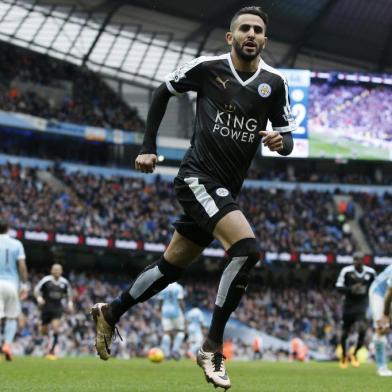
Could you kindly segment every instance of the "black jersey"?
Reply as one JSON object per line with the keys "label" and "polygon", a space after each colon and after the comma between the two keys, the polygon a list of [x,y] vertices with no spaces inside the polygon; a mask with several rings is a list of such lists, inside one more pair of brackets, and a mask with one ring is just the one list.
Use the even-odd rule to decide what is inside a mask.
{"label": "black jersey", "polygon": [[361,273],[358,272],[353,265],[342,268],[336,283],[336,287],[344,289],[345,293],[345,298],[343,310],[343,314],[361,314],[366,312],[368,305],[368,291],[371,284],[374,280],[376,276],[376,273],[374,269],[363,265],[363,269]]}
{"label": "black jersey", "polygon": [[56,281],[52,275],[48,275],[41,279],[35,288],[34,292],[36,296],[42,296],[45,301],[44,309],[62,309],[62,299],[71,299],[71,287],[67,279],[61,277]]}
{"label": "black jersey", "polygon": [[216,180],[226,187],[235,195],[239,192],[247,171],[261,141],[258,131],[266,129],[267,121],[270,120],[274,130],[282,133],[294,131],[296,126],[290,110],[287,83],[283,75],[260,59],[259,66],[256,72],[248,79],[243,81],[238,74],[233,65],[230,52],[221,56],[199,57],[181,66],[175,71],[167,76],[166,85],[170,92],[177,95],[189,91],[197,91],[197,109],[191,146],[187,152],[181,164],[179,174],[181,176],[195,175],[199,177],[208,177]]}

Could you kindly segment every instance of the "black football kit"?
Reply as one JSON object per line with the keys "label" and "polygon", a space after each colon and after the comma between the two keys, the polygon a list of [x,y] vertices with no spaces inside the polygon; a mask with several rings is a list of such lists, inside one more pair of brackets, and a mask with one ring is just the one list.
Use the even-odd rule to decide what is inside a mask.
{"label": "black football kit", "polygon": [[[177,231],[181,234],[202,246],[206,246],[213,240],[212,233],[217,222],[230,211],[239,209],[235,200],[239,192],[250,164],[260,144],[261,138],[258,131],[265,130],[269,119],[274,130],[289,135],[296,127],[290,108],[287,83],[283,75],[260,59],[257,71],[248,77],[234,68],[230,53],[219,56],[202,56],[182,65],[166,77],[166,85],[171,94],[177,95],[190,91],[197,91],[197,104],[193,135],[190,146],[181,163],[179,171],[174,183],[177,197],[185,212],[175,224]],[[146,134],[141,153],[155,153],[155,137]]]}
{"label": "black football kit", "polygon": [[361,272],[357,271],[353,264],[342,269],[336,283],[336,287],[345,294],[343,309],[343,320],[344,328],[350,328],[353,323],[366,319],[366,314],[369,302],[368,295],[369,287],[376,277],[376,273],[374,269],[366,266],[364,266]]}
{"label": "black football kit", "polygon": [[34,290],[36,296],[40,295],[45,300],[45,304],[41,310],[41,319],[43,325],[48,324],[54,319],[60,319],[63,313],[63,300],[71,298],[71,287],[67,279],[61,277],[57,280],[51,275],[47,275],[39,281],[37,285]]}

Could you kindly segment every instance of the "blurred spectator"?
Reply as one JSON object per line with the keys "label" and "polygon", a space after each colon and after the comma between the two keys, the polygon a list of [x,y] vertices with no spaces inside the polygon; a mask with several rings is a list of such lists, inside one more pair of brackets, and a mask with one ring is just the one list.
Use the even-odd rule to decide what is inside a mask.
{"label": "blurred spectator", "polygon": [[[144,123],[139,116],[136,109],[130,107],[103,81],[92,71],[34,52],[5,43],[1,43],[0,70],[0,110],[25,113],[44,118],[86,125],[120,129],[132,131],[141,131],[144,127]],[[52,100],[46,98],[33,91],[20,92],[16,87],[12,86],[13,80],[46,86],[61,87],[64,81],[72,83],[72,96],[65,95],[62,103],[57,104]]]}
{"label": "blurred spectator", "polygon": [[[4,202],[3,208],[8,212],[10,221],[13,228],[50,231],[139,240],[146,242],[168,242],[173,232],[171,224],[182,211],[176,201],[172,184],[161,180],[159,175],[152,184],[147,184],[141,179],[135,178],[113,177],[109,178],[90,174],[68,173],[58,168],[52,173],[65,185],[55,189],[39,179],[36,169],[21,168],[16,165],[0,165],[0,195]],[[330,252],[349,254],[356,248],[350,232],[342,229],[346,219],[339,219],[334,206],[333,195],[328,192],[270,189],[244,188],[238,199],[238,203],[251,222],[262,249],[274,251],[325,253]]]}

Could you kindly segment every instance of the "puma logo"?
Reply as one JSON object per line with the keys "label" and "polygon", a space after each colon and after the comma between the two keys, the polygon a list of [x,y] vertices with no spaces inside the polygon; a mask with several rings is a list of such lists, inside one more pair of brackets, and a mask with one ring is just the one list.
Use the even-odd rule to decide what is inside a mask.
{"label": "puma logo", "polygon": [[228,79],[224,81],[222,79],[220,76],[217,76],[216,79],[216,81],[220,83],[221,85],[222,83],[223,88],[227,89],[226,88],[226,84],[229,80]]}
{"label": "puma logo", "polygon": [[236,285],[235,287],[240,289],[244,289],[245,291],[246,287],[247,286],[241,285]]}

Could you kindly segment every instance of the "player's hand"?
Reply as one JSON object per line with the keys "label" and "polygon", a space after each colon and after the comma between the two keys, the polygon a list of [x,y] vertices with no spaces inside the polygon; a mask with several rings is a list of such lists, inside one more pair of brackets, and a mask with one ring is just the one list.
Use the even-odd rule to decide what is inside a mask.
{"label": "player's hand", "polygon": [[19,292],[19,297],[21,301],[22,299],[22,301],[27,299],[28,297],[28,289],[24,288],[21,288]]}
{"label": "player's hand", "polygon": [[67,305],[68,311],[69,313],[73,313],[74,309],[73,302],[68,302],[68,307]]}
{"label": "player's hand", "polygon": [[144,173],[152,173],[155,169],[155,168],[157,161],[157,155],[153,154],[142,154],[138,155],[135,161],[135,169]]}
{"label": "player's hand", "polygon": [[25,283],[21,283],[19,290],[19,297],[22,301],[27,299],[30,286],[28,282],[23,282]]}
{"label": "player's hand", "polygon": [[388,316],[383,315],[381,319],[377,321],[377,328],[379,332],[380,333],[385,334],[388,330],[390,326],[390,320]]}
{"label": "player's hand", "polygon": [[37,300],[38,305],[39,307],[43,307],[45,305],[45,301],[42,297],[38,297]]}
{"label": "player's hand", "polygon": [[270,151],[279,151],[283,149],[283,137],[279,132],[275,131],[259,131],[259,135],[262,136],[262,142],[264,146],[268,147]]}

